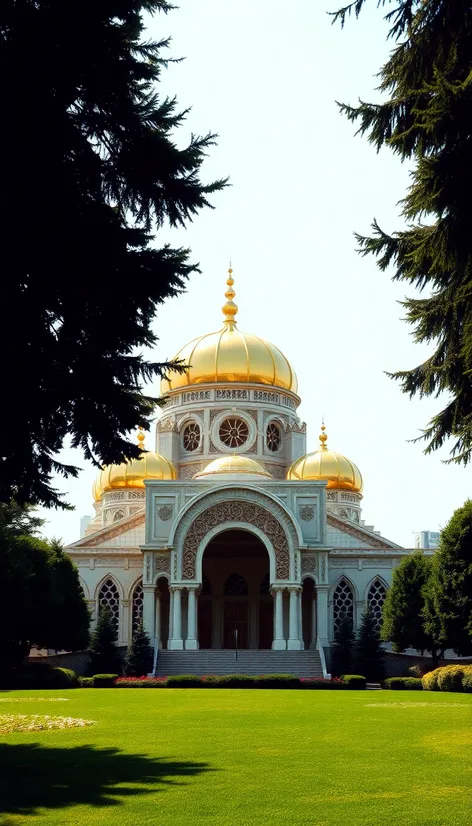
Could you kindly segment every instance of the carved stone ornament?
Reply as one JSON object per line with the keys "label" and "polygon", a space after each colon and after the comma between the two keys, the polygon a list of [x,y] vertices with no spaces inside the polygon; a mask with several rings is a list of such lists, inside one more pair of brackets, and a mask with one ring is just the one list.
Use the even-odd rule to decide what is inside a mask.
{"label": "carved stone ornament", "polygon": [[276,517],[265,508],[259,505],[244,501],[234,501],[215,504],[195,517],[185,537],[183,548],[183,562],[182,579],[194,579],[196,556],[201,540],[215,527],[227,522],[241,522],[253,525],[261,530],[268,538],[273,545],[276,557],[276,575],[278,579],[288,579],[290,575],[290,557],[288,541],[284,529]]}
{"label": "carved stone ornament", "polygon": [[159,420],[157,424],[157,428],[159,433],[168,432],[178,432],[178,428],[176,422],[169,418],[167,419]]}
{"label": "carved stone ornament", "polygon": [[154,565],[155,573],[159,574],[164,573],[168,574],[170,577],[170,554],[161,555],[154,554]]}
{"label": "carved stone ornament", "polygon": [[307,522],[311,521],[314,517],[315,513],[315,507],[312,505],[304,505],[299,507],[299,515],[302,520]]}
{"label": "carved stone ornament", "polygon": [[145,583],[152,583],[152,556],[149,552],[145,554]]}
{"label": "carved stone ornament", "polygon": [[321,581],[325,583],[326,577],[326,555],[323,554],[321,558]]}
{"label": "carved stone ornament", "polygon": [[316,575],[317,571],[317,556],[308,556],[302,555],[301,564],[302,574],[312,574]]}
{"label": "carved stone ornament", "polygon": [[143,500],[145,497],[145,491],[136,491],[130,490],[128,494],[128,497],[131,501],[131,499],[136,500]]}
{"label": "carved stone ornament", "polygon": [[168,521],[172,518],[173,512],[173,506],[166,504],[158,507],[157,512],[159,518],[163,521]]}

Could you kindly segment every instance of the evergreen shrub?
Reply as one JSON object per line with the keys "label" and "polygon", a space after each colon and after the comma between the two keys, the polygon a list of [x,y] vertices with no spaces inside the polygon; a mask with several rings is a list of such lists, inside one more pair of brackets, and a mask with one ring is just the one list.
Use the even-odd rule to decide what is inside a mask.
{"label": "evergreen shrub", "polygon": [[469,666],[465,672],[462,681],[462,690],[467,693],[472,693],[472,667]]}
{"label": "evergreen shrub", "polygon": [[299,678],[292,674],[264,674],[266,675],[261,675],[255,678],[257,688],[288,688],[292,689],[296,688],[300,688],[301,683]]}
{"label": "evergreen shrub", "polygon": [[342,675],[341,679],[346,685],[348,689],[366,689],[367,680],[364,676],[348,674],[349,675]]}
{"label": "evergreen shrub", "polygon": [[79,679],[79,687],[84,688],[93,688],[94,686],[94,679],[93,677],[89,677],[79,676],[78,681]]}
{"label": "evergreen shrub", "polygon": [[188,674],[187,675],[183,675],[169,676],[167,679],[167,687],[172,688],[180,688],[201,687],[202,683],[202,677],[194,675]]}
{"label": "evergreen shrub", "polygon": [[95,688],[105,688],[114,687],[115,682],[119,675],[115,673],[105,674],[95,674],[92,679],[93,679]]}
{"label": "evergreen shrub", "polygon": [[451,665],[440,668],[438,679],[438,687],[440,691],[458,692],[462,692],[463,689],[462,682],[464,674],[464,667],[460,665]]}
{"label": "evergreen shrub", "polygon": [[144,628],[142,619],[133,635],[132,640],[127,652],[124,665],[124,675],[138,677],[141,675],[146,675],[151,671],[153,663],[153,651],[149,637]]}
{"label": "evergreen shrub", "polygon": [[327,680],[323,678],[300,678],[300,688],[303,689],[314,690],[318,689],[339,690],[347,689],[346,683],[341,678],[335,677],[330,680]]}
{"label": "evergreen shrub", "polygon": [[423,690],[434,691],[439,691],[438,678],[442,668],[436,668],[423,676],[422,681],[423,686]]}
{"label": "evergreen shrub", "polygon": [[392,677],[386,679],[383,684],[384,689],[399,690],[423,690],[422,678],[406,677]]}
{"label": "evergreen shrub", "polygon": [[223,675],[215,678],[217,681],[217,687],[224,688],[253,688],[258,687],[259,677],[253,677],[248,675],[238,674],[231,675]]}
{"label": "evergreen shrub", "polygon": [[114,685],[117,688],[163,688],[167,687],[167,677],[151,677],[141,676],[139,677],[119,677],[115,680]]}

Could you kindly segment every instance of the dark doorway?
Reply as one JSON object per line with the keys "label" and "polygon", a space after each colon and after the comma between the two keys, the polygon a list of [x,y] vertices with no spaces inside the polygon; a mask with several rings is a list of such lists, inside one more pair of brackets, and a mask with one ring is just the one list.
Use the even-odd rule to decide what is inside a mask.
{"label": "dark doorway", "polygon": [[315,582],[310,578],[306,578],[303,582],[302,599],[302,618],[303,640],[306,649],[314,646],[317,641],[313,637],[314,620],[317,618],[312,615],[316,608],[314,602],[316,595]]}

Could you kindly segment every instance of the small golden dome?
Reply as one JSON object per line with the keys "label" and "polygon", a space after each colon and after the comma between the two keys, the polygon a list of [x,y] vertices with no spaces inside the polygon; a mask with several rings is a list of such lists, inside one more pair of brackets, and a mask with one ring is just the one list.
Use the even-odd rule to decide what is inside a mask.
{"label": "small golden dome", "polygon": [[[114,489],[128,488],[133,489],[141,489],[145,487],[144,482],[147,478],[162,481],[174,480],[177,478],[174,466],[169,460],[159,454],[151,452],[145,452],[140,458],[121,463],[105,466],[95,481],[92,490],[95,502],[99,500],[104,493]],[[138,435],[138,445],[144,449],[144,434],[141,429]]]}
{"label": "small golden dome", "polygon": [[259,463],[245,456],[239,455],[223,456],[214,460],[195,476],[194,479],[199,479],[217,475],[230,475],[237,474],[250,475],[256,477],[272,478],[270,473],[265,470]]}
{"label": "small golden dome", "polygon": [[224,324],[221,330],[200,336],[187,344],[176,354],[175,359],[183,362],[188,368],[182,373],[171,371],[161,383],[161,391],[163,395],[171,391],[193,385],[211,383],[235,382],[256,383],[278,387],[296,393],[298,388],[296,375],[288,360],[276,346],[257,336],[240,331],[237,327],[235,318],[238,308],[233,299],[235,295],[233,285],[232,270],[230,266],[225,296],[227,300],[222,309],[224,314]]}
{"label": "small golden dome", "polygon": [[342,455],[329,450],[326,444],[327,436],[324,425],[320,437],[320,448],[299,458],[292,464],[287,473],[287,479],[294,481],[327,481],[327,489],[347,490],[352,492],[361,493],[363,488],[362,476],[357,466],[346,457]]}

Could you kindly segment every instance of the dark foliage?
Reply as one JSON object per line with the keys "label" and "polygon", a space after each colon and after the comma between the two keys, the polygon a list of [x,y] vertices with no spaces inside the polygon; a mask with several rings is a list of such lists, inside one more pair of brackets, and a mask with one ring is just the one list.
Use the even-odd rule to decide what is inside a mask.
{"label": "dark foliage", "polygon": [[186,147],[174,134],[181,131],[187,112],[179,110],[176,99],[159,96],[157,86],[166,63],[167,37],[151,43],[144,33],[144,15],[168,11],[173,7],[164,0],[27,0],[0,4],[1,100],[5,127],[0,134],[2,176],[0,268],[5,283],[4,300],[11,313],[5,313],[0,328],[1,351],[8,354],[2,365],[2,381],[15,405],[15,426],[22,438],[12,438],[10,405],[2,405],[0,416],[0,499],[65,507],[51,483],[52,473],[77,476],[78,468],[64,464],[56,457],[68,433],[86,458],[100,464],[138,457],[141,449],[129,440],[129,432],[137,426],[147,427],[156,403],[145,384],[166,372],[167,364],[146,360],[141,351],[157,341],[151,327],[159,304],[183,290],[188,275],[197,270],[186,249],[159,245],[155,233],[164,226],[185,227],[208,203],[208,197],[226,182],[201,183],[200,167],[215,135],[192,136]]}
{"label": "dark foliage", "polygon": [[339,676],[350,671],[352,656],[352,652],[355,638],[352,621],[347,615],[341,621],[335,631],[333,644],[331,648],[331,671],[334,676]]}
{"label": "dark foliage", "polygon": [[[411,396],[447,395],[447,405],[433,417],[419,438],[427,442],[426,453],[436,450],[450,437],[454,438],[450,461],[468,463],[472,450],[472,307],[471,292],[472,262],[471,207],[470,194],[472,178],[472,84],[471,61],[472,37],[472,7],[469,0],[381,0],[378,5],[394,5],[386,16],[390,27],[389,36],[395,43],[388,61],[380,70],[381,103],[360,102],[358,107],[341,104],[341,110],[350,120],[359,124],[358,133],[366,134],[377,150],[386,146],[412,165],[411,184],[402,203],[402,212],[407,228],[389,235],[374,220],[372,237],[356,235],[362,255],[374,254],[382,271],[393,266],[395,280],[401,280],[423,292],[425,296],[405,299],[406,320],[412,326],[415,341],[434,345],[434,352],[415,368],[394,373],[403,391]],[[342,25],[351,13],[358,16],[366,0],[356,0],[333,15]]]}
{"label": "dark foliage", "polygon": [[364,676],[368,682],[383,680],[385,667],[384,660],[384,655],[380,640],[378,628],[374,617],[369,608],[363,614],[355,645],[354,660],[356,671]]}
{"label": "dark foliage", "polygon": [[144,628],[142,620],[133,635],[132,641],[128,649],[124,666],[124,673],[128,676],[141,676],[146,675],[151,671],[153,660],[153,650],[150,643],[150,639]]}
{"label": "dark foliage", "polygon": [[108,608],[104,608],[100,610],[96,626],[91,635],[90,644],[88,651],[90,656],[90,665],[89,669],[91,674],[113,673],[121,671],[118,652],[116,645],[118,637],[116,628],[111,614]]}

